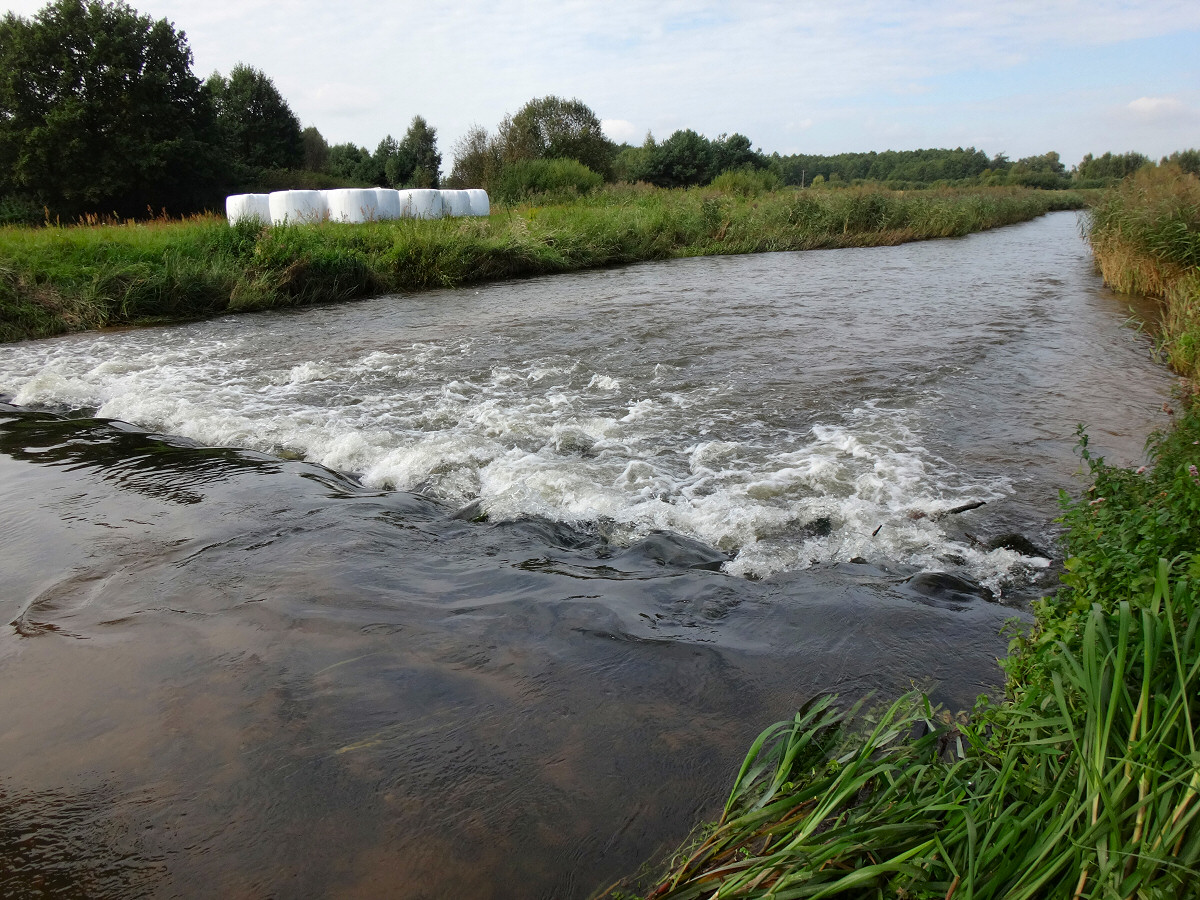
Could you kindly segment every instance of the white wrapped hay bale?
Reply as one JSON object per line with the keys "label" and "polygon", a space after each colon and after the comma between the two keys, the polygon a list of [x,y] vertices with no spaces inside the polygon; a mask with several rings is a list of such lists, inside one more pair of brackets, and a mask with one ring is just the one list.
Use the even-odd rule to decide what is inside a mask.
{"label": "white wrapped hay bale", "polygon": [[378,219],[378,196],[373,188],[345,188],[325,191],[329,220],[346,223],[361,223]]}
{"label": "white wrapped hay bale", "polygon": [[401,218],[402,212],[400,192],[394,189],[382,188],[376,188],[377,215],[380,220],[389,220]]}
{"label": "white wrapped hay bale", "polygon": [[480,216],[485,217],[490,215],[490,202],[486,190],[480,189],[471,189],[466,191],[470,198],[470,214],[474,216]]}
{"label": "white wrapped hay bale", "polygon": [[264,225],[271,221],[268,194],[240,194],[228,196],[226,200],[226,213],[229,224],[234,225],[242,221],[256,220]]}
{"label": "white wrapped hay bale", "polygon": [[434,189],[414,189],[409,192],[412,213],[412,217],[423,219],[433,219],[440,218],[443,214],[443,204],[440,190]]}
{"label": "white wrapped hay bale", "polygon": [[400,218],[413,218],[415,214],[414,212],[412,196],[413,190],[397,190],[400,209]]}
{"label": "white wrapped hay bale", "polygon": [[324,192],[308,190],[273,191],[269,196],[269,206],[270,218],[273,225],[312,223],[321,221],[329,214]]}
{"label": "white wrapped hay bale", "polygon": [[457,217],[470,216],[472,211],[470,194],[466,190],[448,190],[442,192],[443,204],[445,215]]}

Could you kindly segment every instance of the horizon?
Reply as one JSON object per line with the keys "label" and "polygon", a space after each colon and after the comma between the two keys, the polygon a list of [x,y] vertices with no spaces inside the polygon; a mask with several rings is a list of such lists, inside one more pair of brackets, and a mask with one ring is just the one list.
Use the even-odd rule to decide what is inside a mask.
{"label": "horizon", "polygon": [[[360,0],[333,7],[317,1],[137,0],[132,7],[185,33],[199,79],[243,62],[268,74],[304,126],[315,126],[331,145],[350,142],[372,149],[388,134],[399,138],[417,113],[437,129],[444,171],[451,169],[455,142],[475,123],[489,130],[536,96],[578,98],[594,110],[612,140],[640,145],[648,131],[660,140],[686,127],[712,138],[738,131],[767,153],[827,155],[963,147],[1016,159],[1057,151],[1069,169],[1087,154],[1141,152],[1153,160],[1200,144],[1200,90],[1187,86],[1200,85],[1200,5],[1164,0],[1149,4],[1060,2],[1037,7],[1021,3],[965,10],[947,2],[887,4],[862,0],[833,9],[812,3],[754,2],[730,10],[717,3],[558,3],[470,2],[451,8],[403,5],[380,12]],[[0,4],[0,11],[31,17],[46,3],[22,0]]]}

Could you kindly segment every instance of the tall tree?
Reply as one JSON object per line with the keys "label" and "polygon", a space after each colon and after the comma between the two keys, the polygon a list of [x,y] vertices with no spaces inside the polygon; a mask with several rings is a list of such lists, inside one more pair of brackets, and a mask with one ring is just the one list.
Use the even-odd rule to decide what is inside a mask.
{"label": "tall tree", "polygon": [[485,188],[490,190],[502,166],[499,143],[489,137],[487,130],[476,124],[471,126],[455,145],[453,166],[449,181],[450,185],[457,188]]}
{"label": "tall tree", "polygon": [[328,164],[330,148],[328,144],[317,128],[309,125],[302,133],[302,140],[304,156],[304,170],[318,172],[325,171]]}
{"label": "tall tree", "polygon": [[216,105],[218,126],[231,157],[239,164],[257,169],[299,168],[304,164],[305,148],[299,121],[270,78],[258,69],[240,63],[231,70],[228,80],[216,72],[206,83]]}
{"label": "tall tree", "polygon": [[420,115],[415,115],[398,149],[411,159],[413,168],[408,182],[414,187],[425,188],[437,188],[440,181],[441,154],[437,151],[436,136],[436,129],[430,126]]}
{"label": "tall tree", "polygon": [[405,148],[389,134],[379,143],[373,156],[376,167],[383,177],[383,185],[395,188],[407,186],[412,179],[415,162]]}
{"label": "tall tree", "polygon": [[91,210],[131,215],[162,207],[181,211],[210,199],[219,159],[213,148],[213,110],[191,68],[192,56],[184,34],[164,19],[155,20],[137,13],[124,3],[99,0],[55,0],[29,20],[10,13],[0,20],[0,193],[22,195],[68,216]]}

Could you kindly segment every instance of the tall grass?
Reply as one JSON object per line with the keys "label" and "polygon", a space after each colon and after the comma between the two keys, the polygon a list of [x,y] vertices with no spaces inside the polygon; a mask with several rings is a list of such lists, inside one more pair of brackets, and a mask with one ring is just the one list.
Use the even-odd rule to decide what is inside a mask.
{"label": "tall grass", "polygon": [[1107,193],[1090,213],[1089,239],[1105,282],[1118,291],[1159,297],[1163,302],[1163,332],[1168,357],[1177,371],[1200,380],[1200,179],[1171,164],[1144,168]]}
{"label": "tall grass", "polygon": [[1066,502],[1069,557],[1065,590],[1039,605],[1035,632],[1015,640],[1008,663],[1008,700],[994,707],[981,702],[969,717],[949,718],[918,694],[906,695],[881,712],[837,708],[832,698],[821,697],[758,737],[738,774],[722,817],[706,836],[674,860],[669,873],[646,896],[654,898],[814,898],[818,897],[983,898],[1183,898],[1200,896],[1200,748],[1200,473],[1200,411],[1194,410],[1158,445],[1154,470],[1133,473],[1087,457],[1095,487],[1082,500]]}
{"label": "tall grass", "polygon": [[749,197],[737,184],[729,189],[661,190],[641,185],[612,187],[569,202],[533,201],[497,210],[488,219],[407,220],[359,225],[337,224],[261,229],[245,223],[231,229],[220,217],[198,217],[181,222],[46,228],[0,227],[0,340],[14,340],[88,328],[203,317],[223,313],[321,302],[614,265],[679,256],[876,245],[959,235],[1026,220],[1054,209],[1081,207],[1081,195],[1008,189],[898,193],[867,190],[837,192],[779,191]]}

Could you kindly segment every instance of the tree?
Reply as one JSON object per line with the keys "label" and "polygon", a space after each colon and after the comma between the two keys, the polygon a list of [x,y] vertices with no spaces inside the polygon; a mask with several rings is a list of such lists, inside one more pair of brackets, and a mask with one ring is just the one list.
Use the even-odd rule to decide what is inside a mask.
{"label": "tree", "polygon": [[1056,151],[1051,151],[1041,155],[1022,158],[1012,165],[1009,171],[1007,180],[1009,184],[1046,189],[1054,189],[1067,186],[1065,167]]}
{"label": "tree", "polygon": [[481,187],[490,190],[502,166],[498,142],[490,139],[486,129],[476,124],[471,126],[454,146],[454,161],[448,183],[455,188]]}
{"label": "tree", "polygon": [[8,13],[0,22],[0,193],[27,197],[67,217],[91,210],[131,216],[162,207],[183,211],[210,200],[221,161],[214,147],[213,107],[191,69],[192,56],[184,35],[167,22],[139,14],[123,3],[98,0],[55,0],[30,20]]}
{"label": "tree", "polygon": [[437,150],[436,141],[436,129],[431,127],[420,115],[415,115],[400,145],[401,152],[406,153],[412,162],[411,176],[407,179],[410,186],[421,188],[438,188],[440,177],[441,155]]}
{"label": "tree", "polygon": [[590,107],[576,99],[566,100],[552,95],[529,101],[511,120],[511,142],[519,146],[521,152],[518,158],[554,158],[575,159],[594,171],[610,178],[612,161],[616,153],[616,145],[603,134],[599,120]]}
{"label": "tree", "polygon": [[1119,180],[1145,166],[1150,164],[1150,159],[1140,153],[1132,151],[1124,154],[1114,154],[1108,151],[1098,158],[1090,154],[1086,154],[1076,168],[1076,178],[1083,180]]}
{"label": "tree", "polygon": [[309,125],[301,134],[304,157],[303,168],[308,171],[318,172],[325,171],[328,164],[330,148],[328,144],[317,128]]}
{"label": "tree", "polygon": [[726,171],[767,168],[768,159],[761,153],[753,150],[751,140],[743,135],[736,133],[728,136],[722,135],[711,143],[713,160],[712,162],[713,178]]}
{"label": "tree", "polygon": [[305,147],[299,121],[267,75],[261,71],[240,63],[233,68],[228,79],[215,72],[206,85],[212,96],[217,113],[217,123],[227,150],[234,161],[241,165],[259,169],[298,168],[304,164]]}
{"label": "tree", "polygon": [[1200,176],[1200,151],[1193,148],[1181,151],[1175,151],[1170,156],[1162,158],[1162,164],[1173,164],[1177,165],[1186,173]]}
{"label": "tree", "polygon": [[682,187],[706,184],[718,173],[713,171],[715,158],[711,142],[697,132],[688,129],[677,131],[649,152],[641,178],[660,187]]}
{"label": "tree", "polygon": [[329,150],[327,169],[329,173],[335,177],[354,184],[374,184],[382,182],[384,176],[369,151],[352,143],[333,145]]}

